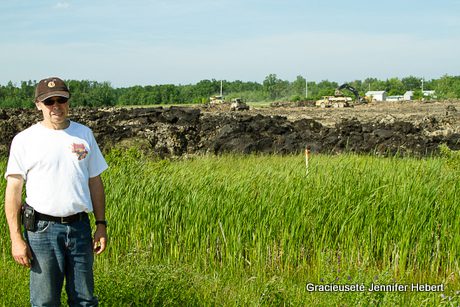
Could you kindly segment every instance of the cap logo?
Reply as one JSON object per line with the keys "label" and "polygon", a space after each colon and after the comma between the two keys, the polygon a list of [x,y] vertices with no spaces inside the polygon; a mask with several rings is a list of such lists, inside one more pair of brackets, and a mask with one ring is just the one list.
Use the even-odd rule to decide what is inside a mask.
{"label": "cap logo", "polygon": [[54,88],[55,86],[55,85],[54,81],[50,81],[48,84],[49,89],[50,88]]}

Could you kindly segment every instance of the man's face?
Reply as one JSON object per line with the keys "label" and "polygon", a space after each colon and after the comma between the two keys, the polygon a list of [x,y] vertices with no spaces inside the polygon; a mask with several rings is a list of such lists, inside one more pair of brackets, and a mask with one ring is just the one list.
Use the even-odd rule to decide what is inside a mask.
{"label": "man's face", "polygon": [[36,103],[37,109],[41,110],[43,114],[43,118],[46,123],[58,125],[66,122],[69,110],[69,103],[67,98],[56,96],[54,96],[49,98],[44,101],[40,101]]}

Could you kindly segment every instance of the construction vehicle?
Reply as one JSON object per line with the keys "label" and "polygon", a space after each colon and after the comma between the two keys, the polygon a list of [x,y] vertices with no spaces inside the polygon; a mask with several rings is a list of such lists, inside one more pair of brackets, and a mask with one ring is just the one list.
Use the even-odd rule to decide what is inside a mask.
{"label": "construction vehicle", "polygon": [[319,100],[316,101],[316,106],[323,108],[330,108],[328,107],[339,108],[348,107],[352,106],[352,99],[349,97],[345,97],[327,96],[323,96],[323,98]]}
{"label": "construction vehicle", "polygon": [[223,94],[223,82],[221,79],[220,84],[220,95],[215,95],[210,97],[210,104],[212,105],[217,104],[221,104],[225,102],[225,100]]}
{"label": "construction vehicle", "polygon": [[211,96],[210,99],[210,104],[220,104],[224,103],[224,97],[221,95],[214,95],[216,96]]}
{"label": "construction vehicle", "polygon": [[230,110],[231,108],[231,112],[232,111],[249,110],[249,106],[245,103],[243,102],[241,98],[234,98],[236,99],[232,99]]}
{"label": "construction vehicle", "polygon": [[[321,99],[316,101],[316,106],[324,108],[332,107],[335,108],[351,107],[355,104],[367,103],[366,99],[360,96],[358,91],[347,83],[345,83],[338,87],[335,91],[334,96],[325,96]],[[352,92],[355,96],[355,103],[352,98],[344,96],[341,89],[347,89]]]}
{"label": "construction vehicle", "polygon": [[355,96],[355,102],[353,103],[357,104],[368,103],[368,101],[365,97],[361,97],[356,89],[350,85],[346,83],[344,83],[335,90],[335,96],[337,97],[344,96],[342,92],[341,91],[342,89],[346,89],[353,93]]}

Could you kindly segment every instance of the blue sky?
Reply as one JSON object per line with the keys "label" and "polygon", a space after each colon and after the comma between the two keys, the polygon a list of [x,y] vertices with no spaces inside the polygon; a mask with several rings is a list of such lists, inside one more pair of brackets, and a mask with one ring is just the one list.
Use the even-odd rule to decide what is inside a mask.
{"label": "blue sky", "polygon": [[268,74],[274,73],[284,80],[294,80],[299,74],[311,81],[327,80],[341,82],[370,77],[383,78],[415,76],[427,79],[438,78],[445,74],[460,76],[460,0],[419,1],[409,0],[363,1],[259,0],[169,0],[142,0],[138,1],[118,0],[40,0],[5,0],[0,2],[0,85],[9,81],[36,80],[56,75],[66,79],[109,81],[115,87],[154,84],[190,84],[205,79],[241,80],[262,82]]}

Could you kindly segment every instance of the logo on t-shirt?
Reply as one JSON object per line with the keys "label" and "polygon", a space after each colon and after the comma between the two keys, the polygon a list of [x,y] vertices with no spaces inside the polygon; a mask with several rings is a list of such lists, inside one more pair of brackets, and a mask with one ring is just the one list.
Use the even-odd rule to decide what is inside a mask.
{"label": "logo on t-shirt", "polygon": [[74,153],[77,155],[78,159],[78,160],[82,160],[87,156],[88,152],[85,147],[84,144],[77,144],[73,143],[72,146],[72,153]]}

